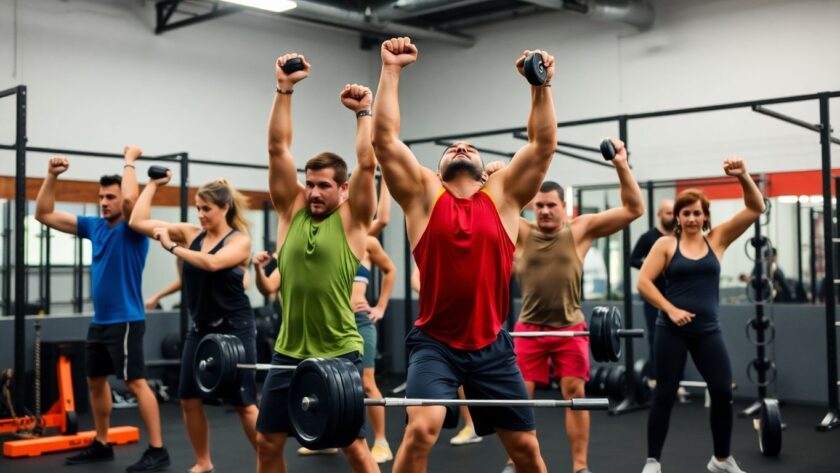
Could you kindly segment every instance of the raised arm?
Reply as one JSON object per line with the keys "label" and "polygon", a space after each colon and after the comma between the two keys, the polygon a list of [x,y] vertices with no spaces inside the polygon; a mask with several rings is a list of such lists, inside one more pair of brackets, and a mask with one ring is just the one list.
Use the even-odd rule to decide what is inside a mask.
{"label": "raised arm", "polygon": [[546,86],[531,86],[531,107],[527,124],[528,141],[514,156],[508,166],[496,173],[496,177],[492,177],[487,181],[502,180],[502,193],[506,201],[511,202],[518,210],[522,208],[534,197],[543,181],[555,152],[557,143],[557,125],[550,85],[554,72],[554,57],[543,51],[537,50],[532,52],[524,51],[522,56],[518,58],[515,65],[520,74],[524,75],[524,61],[531,54],[540,54],[547,70]]}
{"label": "raised arm", "polygon": [[409,37],[387,39],[381,46],[382,67],[380,79],[373,110],[373,129],[372,140],[376,155],[382,169],[382,175],[395,199],[404,209],[422,203],[426,193],[427,180],[434,178],[434,174],[420,165],[411,151],[400,139],[400,127],[399,82],[402,68],[416,61],[418,53],[416,46],[412,44]]}
{"label": "raised arm", "polygon": [[276,267],[269,276],[265,274],[266,265],[271,261],[272,257],[267,251],[262,251],[255,254],[251,260],[256,273],[255,279],[257,288],[262,295],[267,296],[274,295],[279,289],[280,278],[279,271]]}
{"label": "raised arm", "polygon": [[677,325],[684,325],[691,322],[695,315],[676,307],[668,301],[653,282],[666,268],[668,261],[669,248],[674,248],[676,244],[675,237],[667,236],[658,239],[653,245],[640,270],[638,278],[637,287],[642,297],[653,306],[661,310]]}
{"label": "raised arm", "polygon": [[378,237],[390,221],[391,207],[391,196],[386,183],[383,178],[380,183],[380,189],[375,217],[369,229],[368,234],[372,236]]}
{"label": "raised arm", "polygon": [[66,171],[69,167],[69,162],[66,158],[60,157],[52,157],[48,163],[48,172],[43,182],[36,199],[36,206],[35,217],[37,221],[52,228],[66,233],[77,234],[77,216],[66,212],[55,211],[55,186],[59,175]]}
{"label": "raised arm", "polygon": [[350,212],[356,222],[367,228],[371,224],[376,206],[376,196],[374,175],[376,167],[376,161],[371,140],[371,110],[372,94],[369,88],[356,84],[346,84],[340,95],[341,103],[355,113],[357,122],[355,144],[357,163],[350,177],[348,189],[348,199]]}
{"label": "raised arm", "polygon": [[159,241],[162,247],[187,263],[207,271],[214,272],[242,265],[249,258],[251,247],[251,239],[247,234],[239,232],[228,239],[223,247],[213,254],[190,249],[174,242],[170,236],[169,227],[156,227],[154,231],[153,238]]}
{"label": "raised arm", "polygon": [[642,194],[637,182],[632,173],[627,160],[627,152],[622,141],[617,139],[611,139],[616,151],[616,156],[612,161],[618,175],[620,186],[621,207],[606,210],[599,213],[583,215],[575,219],[584,226],[583,238],[592,240],[610,235],[624,228],[645,212]]}
{"label": "raised arm", "polygon": [[142,155],[142,149],[127,144],[124,148],[124,163],[121,187],[122,195],[122,209],[124,220],[129,221],[135,204],[139,194],[139,189],[137,181],[136,168],[135,163]]}
{"label": "raised arm", "polygon": [[200,233],[200,228],[186,223],[174,223],[158,220],[152,220],[150,215],[153,198],[159,186],[166,185],[171,178],[171,171],[168,171],[166,177],[150,181],[146,186],[137,199],[129,221],[129,225],[132,229],[149,237],[155,238],[155,230],[159,228],[167,228],[172,241],[179,244],[188,244]]}
{"label": "raised arm", "polygon": [[748,172],[742,158],[734,157],[725,160],[723,166],[726,175],[736,177],[742,188],[745,207],[737,212],[734,216],[713,228],[709,235],[710,240],[721,249],[725,249],[742,234],[758,219],[765,209],[764,199],[759,189]]}
{"label": "raised arm", "polygon": [[[290,220],[296,210],[304,206],[303,187],[297,178],[297,168],[291,153],[292,131],[291,108],[292,94],[295,84],[308,76],[311,67],[302,55],[291,53],[278,58],[275,65],[276,85],[276,91],[268,125],[269,191],[275,209],[281,217]],[[299,58],[303,63],[303,70],[296,71],[288,74],[282,68],[289,60]]]}

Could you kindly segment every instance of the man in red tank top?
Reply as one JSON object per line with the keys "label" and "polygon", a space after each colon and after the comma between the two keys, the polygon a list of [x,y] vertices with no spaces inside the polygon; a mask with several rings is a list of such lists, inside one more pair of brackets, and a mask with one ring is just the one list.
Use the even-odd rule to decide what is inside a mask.
{"label": "man in red tank top", "polygon": [[[408,237],[421,275],[420,317],[405,341],[410,352],[406,395],[410,397],[455,399],[458,385],[463,385],[467,398],[528,399],[528,395],[514,357],[512,340],[501,329],[509,304],[509,284],[520,211],[536,193],[546,173],[556,146],[556,118],[549,86],[554,73],[554,58],[543,51],[525,51],[514,63],[521,75],[527,55],[540,54],[547,69],[546,86],[531,86],[531,108],[528,120],[528,142],[517,152],[507,167],[488,177],[477,148],[460,140],[445,149],[436,173],[419,165],[411,150],[399,139],[400,120],[398,87],[401,69],[417,60],[417,49],[407,37],[384,41],[381,50],[383,64],[373,116],[373,143],[386,183],[406,215]],[[497,433],[519,472],[546,472],[535,431],[534,416],[531,408],[486,407],[470,409],[478,435]],[[407,407],[408,424],[392,470],[396,473],[426,471],[430,451],[445,424],[452,427],[454,410],[439,406]]]}

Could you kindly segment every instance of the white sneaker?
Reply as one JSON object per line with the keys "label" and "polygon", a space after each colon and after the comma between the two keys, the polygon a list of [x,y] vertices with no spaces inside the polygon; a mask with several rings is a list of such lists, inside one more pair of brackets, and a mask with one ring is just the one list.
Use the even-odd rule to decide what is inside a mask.
{"label": "white sneaker", "polygon": [[641,473],[661,473],[661,466],[659,462],[654,458],[647,458],[646,463]]}
{"label": "white sneaker", "polygon": [[725,461],[721,461],[717,460],[713,455],[707,465],[708,471],[714,473],[747,473],[741,469],[735,461],[733,457],[729,456]]}
{"label": "white sneaker", "polygon": [[464,426],[455,436],[450,439],[450,444],[453,445],[458,446],[476,443],[480,442],[484,439],[476,434],[473,428],[469,426]]}

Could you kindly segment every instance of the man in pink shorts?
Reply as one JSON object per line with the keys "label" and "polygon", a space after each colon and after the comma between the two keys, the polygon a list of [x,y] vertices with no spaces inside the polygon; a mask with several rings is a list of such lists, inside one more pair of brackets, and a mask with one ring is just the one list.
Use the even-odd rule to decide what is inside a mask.
{"label": "man in pink shorts", "polygon": [[[613,161],[620,183],[621,207],[606,210],[599,213],[582,215],[572,218],[568,216],[563,187],[555,182],[545,181],[534,199],[535,225],[521,218],[518,235],[515,268],[522,290],[522,309],[515,331],[550,331],[559,330],[582,331],[587,329],[580,302],[583,261],[594,239],[608,236],[624,228],[644,213],[643,199],[638,185],[630,170],[624,145],[620,140],[612,139],[617,154]],[[584,337],[565,338],[553,337],[522,338],[515,338],[515,354],[527,388],[532,398],[536,383],[548,384],[550,359],[553,363],[563,398],[568,399],[585,396],[584,384],[589,378],[589,339]],[[577,473],[589,473],[587,465],[590,419],[588,411],[566,411],[566,428],[573,460],[573,471]]]}

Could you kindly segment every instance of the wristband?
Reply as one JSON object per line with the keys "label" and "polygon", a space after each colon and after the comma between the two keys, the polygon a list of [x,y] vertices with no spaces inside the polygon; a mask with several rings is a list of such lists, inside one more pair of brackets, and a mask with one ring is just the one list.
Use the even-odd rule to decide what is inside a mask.
{"label": "wristband", "polygon": [[372,114],[371,110],[363,110],[356,112],[356,117],[359,118],[365,116],[372,116]]}
{"label": "wristband", "polygon": [[283,95],[292,95],[293,91],[293,89],[287,90],[283,90],[278,87],[276,89],[276,93]]}
{"label": "wristband", "polygon": [[134,168],[132,169],[136,169],[136,166],[133,164],[126,164],[125,163],[124,168],[129,167]]}
{"label": "wristband", "polygon": [[168,251],[173,254],[174,254],[174,249],[178,247],[178,245],[177,243],[173,243],[167,250]]}

